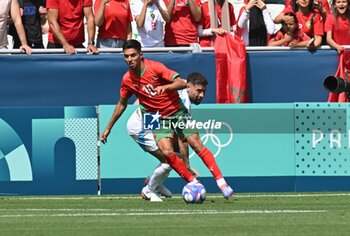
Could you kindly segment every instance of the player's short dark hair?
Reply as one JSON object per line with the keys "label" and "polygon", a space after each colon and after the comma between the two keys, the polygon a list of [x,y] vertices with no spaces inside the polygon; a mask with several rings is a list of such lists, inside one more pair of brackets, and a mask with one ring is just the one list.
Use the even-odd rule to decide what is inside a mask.
{"label": "player's short dark hair", "polygon": [[122,48],[124,52],[127,49],[134,49],[139,52],[141,52],[141,45],[139,41],[132,39],[131,40],[127,40],[123,45]]}
{"label": "player's short dark hair", "polygon": [[192,72],[194,73],[190,73],[187,77],[187,83],[192,83],[194,85],[200,84],[201,85],[207,86],[208,82],[208,81],[205,76],[198,72]]}

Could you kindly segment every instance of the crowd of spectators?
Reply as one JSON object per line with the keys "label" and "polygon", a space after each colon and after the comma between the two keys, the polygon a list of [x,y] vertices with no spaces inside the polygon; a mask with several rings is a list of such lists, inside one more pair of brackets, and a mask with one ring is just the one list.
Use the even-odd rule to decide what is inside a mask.
{"label": "crowd of spectators", "polygon": [[[98,48],[120,48],[126,40],[137,37],[143,47],[168,47],[187,46],[193,43],[198,43],[203,47],[212,46],[216,35],[228,33],[235,34],[242,38],[247,46],[276,46],[305,47],[310,50],[314,50],[323,45],[329,45],[340,53],[344,50],[343,45],[350,45],[350,0],[331,0],[329,4],[328,0],[286,0],[284,9],[273,18],[266,5],[265,0],[245,0],[236,17],[233,3],[228,3],[229,27],[224,29],[222,21],[225,0],[214,0],[214,9],[210,9],[210,5],[207,0],[130,0],[97,0],[2,0],[0,6],[0,48],[7,48],[7,34],[13,35],[13,48],[20,48],[29,55],[32,48],[63,48],[67,54],[72,54],[76,52],[75,48],[81,48],[86,47],[88,52],[92,54],[98,53]],[[42,33],[47,25],[49,26],[47,46],[43,44]],[[133,32],[132,22],[135,22],[137,33]],[[83,45],[84,41],[87,35],[87,45]],[[281,28],[275,27],[282,24]]]}

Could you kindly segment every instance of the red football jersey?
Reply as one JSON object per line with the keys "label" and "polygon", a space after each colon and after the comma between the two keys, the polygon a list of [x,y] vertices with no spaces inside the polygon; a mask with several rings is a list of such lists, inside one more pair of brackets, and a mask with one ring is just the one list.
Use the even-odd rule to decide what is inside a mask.
{"label": "red football jersey", "polygon": [[157,94],[155,88],[159,86],[168,84],[174,82],[172,81],[180,75],[176,72],[169,69],[164,65],[162,63],[150,60],[144,59],[144,66],[142,70],[141,75],[135,75],[130,69],[123,77],[120,92],[120,97],[123,99],[127,99],[134,94],[139,99],[140,105],[142,110],[148,112],[159,112],[162,118],[170,116],[175,113],[183,106],[178,94],[176,90],[167,91],[162,94]]}

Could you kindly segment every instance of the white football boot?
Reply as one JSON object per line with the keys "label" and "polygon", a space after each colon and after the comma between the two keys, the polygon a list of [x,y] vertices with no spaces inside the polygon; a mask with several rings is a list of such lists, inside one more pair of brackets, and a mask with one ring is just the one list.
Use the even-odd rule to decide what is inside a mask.
{"label": "white football boot", "polygon": [[162,202],[162,200],[158,195],[157,193],[153,192],[149,189],[149,188],[147,184],[145,187],[144,186],[141,192],[141,197],[146,200],[148,200],[152,202]]}

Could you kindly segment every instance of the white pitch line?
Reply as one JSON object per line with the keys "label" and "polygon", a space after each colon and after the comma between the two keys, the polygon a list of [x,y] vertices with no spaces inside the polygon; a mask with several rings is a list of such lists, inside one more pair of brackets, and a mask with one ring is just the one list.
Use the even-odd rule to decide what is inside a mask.
{"label": "white pitch line", "polygon": [[115,210],[111,209],[86,209],[70,208],[72,209],[66,208],[55,209],[43,208],[26,208],[14,209],[10,209],[2,208],[0,211],[34,211],[32,212],[39,211],[53,212],[56,211],[67,211],[65,212],[74,211],[110,211],[131,211],[128,209],[119,209]]}
{"label": "white pitch line", "polygon": [[[191,212],[195,213],[197,212],[201,213],[205,212],[209,213],[226,212],[251,212],[249,211],[255,212],[259,212],[261,211],[266,212],[273,211],[271,212],[281,211],[286,212],[290,211],[297,212],[323,211],[327,211],[325,210],[230,210],[224,211],[226,210],[220,211],[216,210],[206,209],[205,210],[201,209],[196,210],[196,209],[191,210],[185,209],[130,209],[116,209],[94,208],[88,209],[66,208],[58,208],[54,209],[38,208],[21,208],[19,209],[0,209],[0,211],[31,211],[36,212],[34,211],[53,212],[59,211],[64,212],[64,211],[68,212],[72,211],[79,212],[113,212],[111,213],[120,212],[122,213],[120,214],[125,214],[121,212],[127,212],[127,213],[134,212],[142,212],[140,213],[147,212],[145,213],[152,212],[184,212],[186,213]],[[103,214],[105,213],[100,213]]]}
{"label": "white pitch line", "polygon": [[[311,194],[313,193],[309,193],[305,194],[254,194],[240,195],[237,197],[245,198],[243,197],[250,198],[255,198],[272,197],[326,197],[345,196],[350,196],[350,193],[319,193]],[[235,194],[234,196],[236,196]]]}
{"label": "white pitch line", "polygon": [[222,215],[245,214],[283,214],[288,213],[286,214],[297,213],[324,213],[328,211],[324,210],[245,210],[238,210],[234,211],[190,211],[186,212],[182,211],[166,212],[145,212],[123,213],[117,213],[119,212],[111,213],[83,213],[61,214],[25,214],[19,215],[21,214],[9,215],[0,215],[0,218],[14,218],[37,217],[76,217],[99,216],[152,216],[175,215]]}
{"label": "white pitch line", "polygon": [[[97,200],[120,199],[142,199],[138,196],[99,196],[93,197],[95,196],[77,197],[56,197],[58,196],[52,197],[45,196],[41,197],[27,197],[7,196],[3,196],[3,199],[0,199],[1,200]],[[350,193],[319,193],[311,194],[313,193],[308,193],[306,194],[236,194],[232,197],[243,198],[257,198],[280,197],[325,197],[346,196],[350,196]],[[206,198],[208,199],[217,198],[224,198],[220,195],[210,195]],[[180,196],[173,196],[172,198],[178,199],[183,198]]]}

